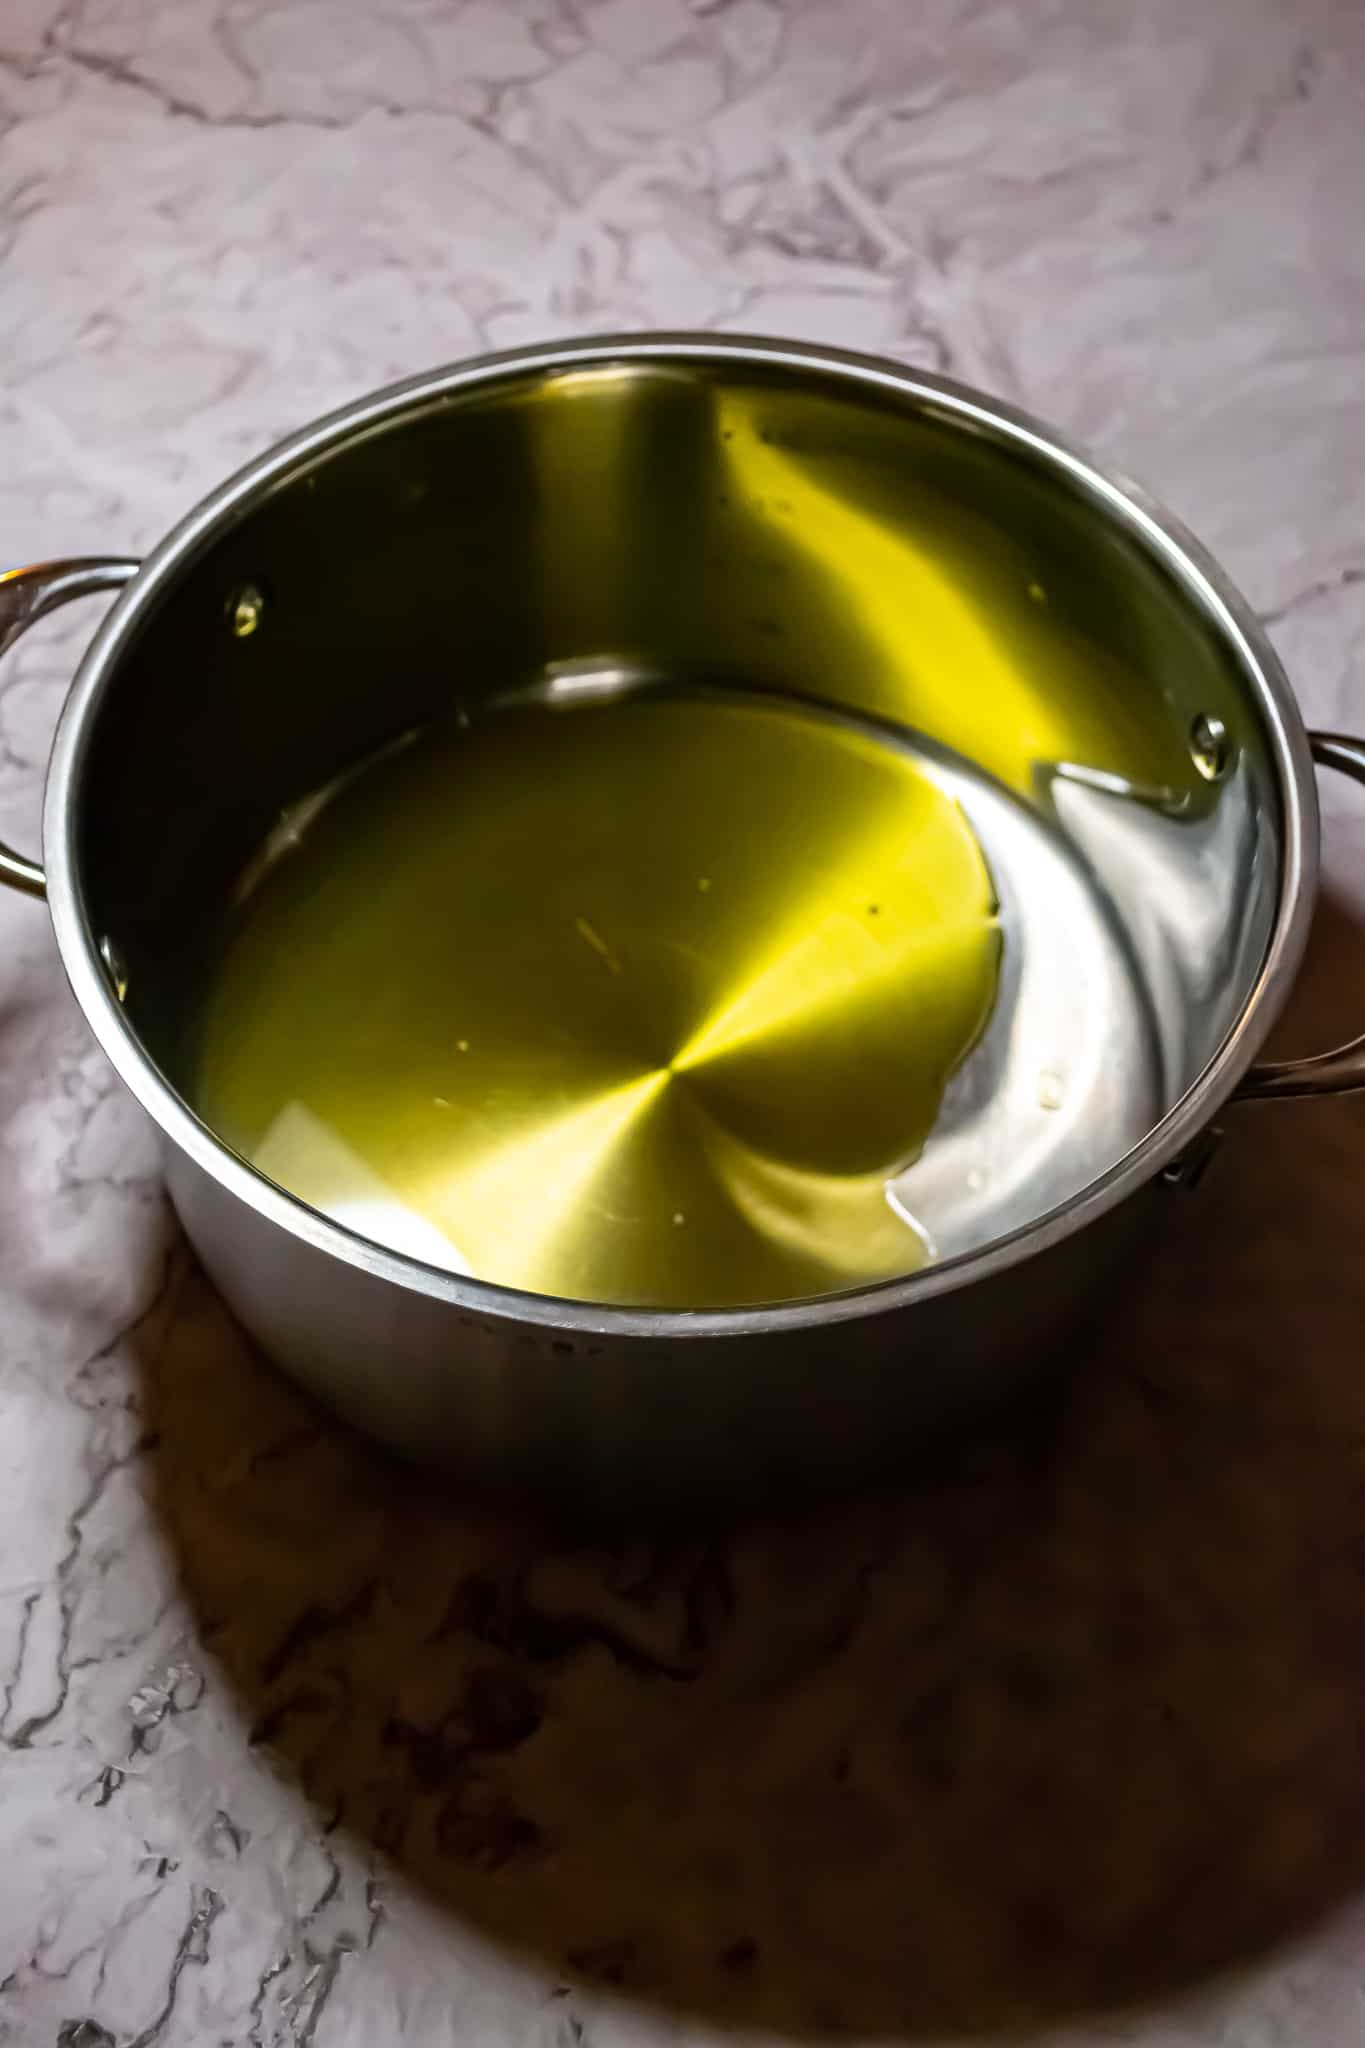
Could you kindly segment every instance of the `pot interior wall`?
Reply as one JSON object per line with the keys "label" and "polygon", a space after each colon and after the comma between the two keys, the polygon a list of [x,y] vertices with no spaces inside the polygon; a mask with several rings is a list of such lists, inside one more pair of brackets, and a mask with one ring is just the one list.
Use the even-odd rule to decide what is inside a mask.
{"label": "pot interior wall", "polygon": [[[1055,463],[933,401],[901,399],[835,377],[683,360],[520,374],[413,406],[311,458],[237,512],[187,559],[120,659],[98,707],[80,793],[79,873],[93,933],[112,935],[126,964],[131,1021],[173,1080],[186,1002],[230,891],[282,812],[402,732],[536,679],[609,667],[798,694],[909,727],[976,764],[1065,836],[1108,895],[1161,1042],[1161,1093],[1169,1107],[1213,1055],[1243,1004],[1270,933],[1280,866],[1280,815],[1261,722],[1234,648],[1152,552]],[[1190,740],[1202,719],[1226,728],[1221,764]]]}

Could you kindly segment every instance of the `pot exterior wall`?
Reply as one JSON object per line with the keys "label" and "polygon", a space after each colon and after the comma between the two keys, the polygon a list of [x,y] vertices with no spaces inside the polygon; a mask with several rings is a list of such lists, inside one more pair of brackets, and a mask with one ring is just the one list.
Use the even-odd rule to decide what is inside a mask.
{"label": "pot exterior wall", "polygon": [[295,1237],[234,1197],[177,1147],[167,1147],[166,1175],[173,1202],[207,1272],[249,1334],[315,1398],[391,1448],[483,1492],[528,1491],[586,1512],[752,1504],[895,1474],[945,1430],[992,1410],[1084,1357],[1086,1332],[1144,1266],[1149,1234],[1174,1193],[1153,1182],[1082,1231],[964,1287],[804,1328],[687,1338],[601,1332],[576,1335],[416,1293]]}

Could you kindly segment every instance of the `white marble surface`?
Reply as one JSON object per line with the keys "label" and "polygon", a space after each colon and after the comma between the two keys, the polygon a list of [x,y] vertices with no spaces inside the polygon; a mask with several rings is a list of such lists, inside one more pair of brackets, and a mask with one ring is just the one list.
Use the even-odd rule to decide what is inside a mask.
{"label": "white marble surface", "polygon": [[[1365,2037],[1364,1116],[1350,1105],[1247,1116],[1120,1327],[1033,1432],[965,1450],[900,1503],[722,1541],[591,1549],[518,1522],[475,1522],[315,1416],[248,1356],[178,1244],[156,1186],[153,1151],[66,999],[42,909],[0,898],[0,2037],[24,2048],[563,2048],[822,2032],[915,2041],[1016,2024],[1033,2044],[1346,2048]],[[145,546],[220,476],[282,431],[377,382],[469,351],[550,334],[669,323],[791,332],[944,367],[1047,415],[1162,494],[1215,549],[1267,617],[1314,720],[1365,728],[1365,19],[1359,0],[191,0],[187,0],[5,0],[0,10],[0,560]],[[87,616],[33,637],[0,679],[0,831],[32,840],[46,742]],[[1332,909],[1290,1033],[1306,1044],[1365,1015],[1365,827],[1327,791]]]}

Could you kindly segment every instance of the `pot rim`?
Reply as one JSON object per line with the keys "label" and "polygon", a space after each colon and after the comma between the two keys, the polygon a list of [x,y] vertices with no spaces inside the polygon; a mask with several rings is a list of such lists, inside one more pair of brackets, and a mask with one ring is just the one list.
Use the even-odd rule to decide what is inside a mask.
{"label": "pot rim", "polygon": [[[60,717],[49,765],[43,819],[48,900],[60,955],[77,1002],[118,1075],[168,1138],[215,1182],[296,1239],[398,1287],[482,1316],[584,1334],[680,1338],[781,1333],[886,1314],[1001,1272],[1049,1248],[1108,1212],[1174,1161],[1232,1093],[1262,1045],[1290,990],[1304,951],[1316,893],[1319,847],[1316,783],[1305,728],[1283,668],[1251,608],[1198,541],[1139,485],[1100,466],[1026,412],[949,379],[836,347],[700,331],[620,334],[506,350],[415,375],[333,410],[266,450],[209,494],[159,542],[114,603],[82,658]],[[159,1074],[118,1001],[97,951],[78,881],[75,804],[102,695],[129,640],[188,561],[226,532],[265,493],[330,449],[478,387],[605,365],[785,368],[935,412],[1041,459],[1158,560],[1236,654],[1264,721],[1282,811],[1283,851],[1274,926],[1255,980],[1221,1047],[1187,1091],[1121,1160],[1069,1199],[1000,1239],[897,1279],[789,1302],[707,1310],[629,1308],[531,1293],[439,1269],[365,1239],[279,1188],[219,1140]]]}

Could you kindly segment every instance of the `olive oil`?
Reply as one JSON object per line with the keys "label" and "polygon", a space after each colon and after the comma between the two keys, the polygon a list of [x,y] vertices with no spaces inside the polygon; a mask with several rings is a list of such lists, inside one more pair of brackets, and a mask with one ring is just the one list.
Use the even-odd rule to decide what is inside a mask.
{"label": "olive oil", "polygon": [[218,1134],[287,1190],[366,1236],[436,1264],[524,1290],[618,1304],[703,1308],[804,1297],[913,1271],[928,1256],[922,1235],[888,1195],[887,1181],[916,1156],[935,1120],[946,1082],[981,1032],[994,1000],[1001,944],[990,874],[962,811],[907,751],[869,730],[780,699],[700,691],[613,694],[569,685],[418,736],[343,783],[249,878],[208,986],[195,1040],[194,1106]]}

